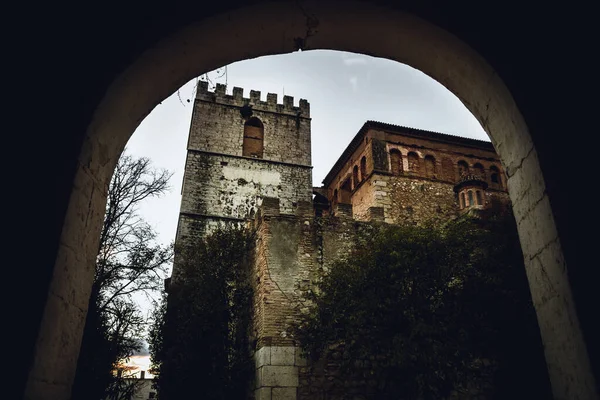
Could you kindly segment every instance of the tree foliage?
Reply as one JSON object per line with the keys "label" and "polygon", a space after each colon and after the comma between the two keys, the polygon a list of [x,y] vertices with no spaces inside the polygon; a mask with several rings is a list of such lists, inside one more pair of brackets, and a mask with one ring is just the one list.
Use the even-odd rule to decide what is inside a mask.
{"label": "tree foliage", "polygon": [[152,228],[139,214],[139,206],[146,199],[162,195],[169,189],[168,182],[172,174],[165,170],[155,170],[148,158],[135,158],[124,154],[119,160],[109,186],[106,210],[99,243],[95,274],[72,395],[73,399],[103,399],[116,396],[123,383],[115,378],[113,371],[125,360],[140,348],[146,321],[133,297],[140,294],[148,294],[160,290],[166,270],[173,257],[172,245],[162,246],[156,243],[156,234]]}
{"label": "tree foliage", "polygon": [[251,357],[250,330],[252,306],[251,263],[253,236],[247,229],[229,226],[218,229],[193,246],[178,249],[177,274],[169,288],[168,301],[166,297],[155,314],[155,323],[149,339],[154,373],[158,376],[155,380],[159,396],[162,400],[197,396],[200,389],[203,399],[243,399],[248,392],[254,371]]}
{"label": "tree foliage", "polygon": [[329,351],[339,345],[343,350],[341,366],[345,378],[371,382],[361,390],[369,396],[379,399],[443,399],[454,395],[463,398],[476,387],[485,398],[551,398],[550,390],[538,327],[525,274],[522,255],[512,215],[495,216],[490,214],[481,219],[464,216],[440,228],[384,225],[373,231],[357,244],[348,258],[338,262],[319,283],[311,298],[313,306],[296,327],[295,335],[314,362],[328,357]]}

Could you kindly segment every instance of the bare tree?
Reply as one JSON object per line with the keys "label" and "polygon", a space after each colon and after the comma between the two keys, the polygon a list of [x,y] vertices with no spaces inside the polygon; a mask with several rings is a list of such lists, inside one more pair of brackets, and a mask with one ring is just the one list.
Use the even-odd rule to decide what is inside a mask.
{"label": "bare tree", "polygon": [[119,385],[112,372],[120,361],[131,356],[140,346],[146,321],[133,298],[135,294],[145,294],[151,297],[160,290],[168,267],[173,257],[173,245],[163,246],[156,243],[156,234],[150,225],[139,215],[139,206],[146,199],[163,195],[169,188],[168,183],[173,174],[165,170],[155,170],[148,158],[135,158],[124,154],[119,160],[110,183],[106,211],[98,249],[95,274],[73,393],[73,399],[104,399],[118,389]]}

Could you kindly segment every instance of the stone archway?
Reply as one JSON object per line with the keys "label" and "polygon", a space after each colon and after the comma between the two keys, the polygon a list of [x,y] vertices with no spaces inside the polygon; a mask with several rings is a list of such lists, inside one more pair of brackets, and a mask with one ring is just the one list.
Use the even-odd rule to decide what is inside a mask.
{"label": "stone archway", "polygon": [[[420,70],[440,82],[456,95],[478,119],[490,137],[509,176],[508,187],[516,216],[532,294],[538,317],[555,398],[595,398],[595,389],[584,342],[579,328],[559,239],[535,149],[524,120],[507,88],[492,68],[474,51],[448,33],[413,16],[363,3],[323,2],[261,4],[203,20],[172,35],[140,56],[110,85],[89,126],[80,154],[53,275],[36,346],[36,352],[26,388],[26,398],[68,398],[75,369],[93,274],[94,257],[106,199],[107,185],[117,160],[127,141],[138,125],[157,104],[194,76],[241,59],[295,51],[299,47],[306,49],[333,49],[366,54],[402,62]],[[248,18],[262,22],[251,31],[244,28]]]}

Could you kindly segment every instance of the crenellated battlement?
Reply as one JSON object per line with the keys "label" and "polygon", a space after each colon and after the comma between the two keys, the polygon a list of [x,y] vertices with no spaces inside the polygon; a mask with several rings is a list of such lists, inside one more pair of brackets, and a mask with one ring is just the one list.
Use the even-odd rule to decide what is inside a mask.
{"label": "crenellated battlement", "polygon": [[278,104],[278,95],[273,93],[268,93],[265,101],[261,101],[261,91],[250,90],[250,98],[243,98],[244,88],[234,87],[231,95],[226,95],[226,85],[222,84],[217,84],[214,92],[208,91],[208,82],[204,81],[199,81],[198,87],[196,95],[196,99],[227,105],[238,107],[242,107],[246,105],[252,106],[253,110],[279,113],[310,118],[310,105],[306,99],[299,99],[299,106],[294,106],[294,100],[293,96],[283,96],[283,104]]}

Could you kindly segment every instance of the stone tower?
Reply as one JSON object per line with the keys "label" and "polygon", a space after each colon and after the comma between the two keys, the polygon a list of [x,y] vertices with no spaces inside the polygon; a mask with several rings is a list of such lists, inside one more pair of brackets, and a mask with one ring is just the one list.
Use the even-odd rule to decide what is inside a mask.
{"label": "stone tower", "polygon": [[[312,199],[311,126],[309,103],[302,98],[295,107],[293,96],[283,96],[283,104],[278,104],[276,94],[267,94],[266,102],[260,100],[261,92],[250,90],[250,98],[243,98],[243,88],[233,87],[233,95],[226,95],[226,86],[218,83],[214,92],[208,91],[208,83],[200,81],[195,99],[188,141],[179,220],[177,229],[176,244],[192,244],[210,228],[222,222],[240,222],[253,217],[265,197],[278,198],[280,213],[293,213],[299,203],[308,201]],[[175,264],[174,277],[177,273]]]}

